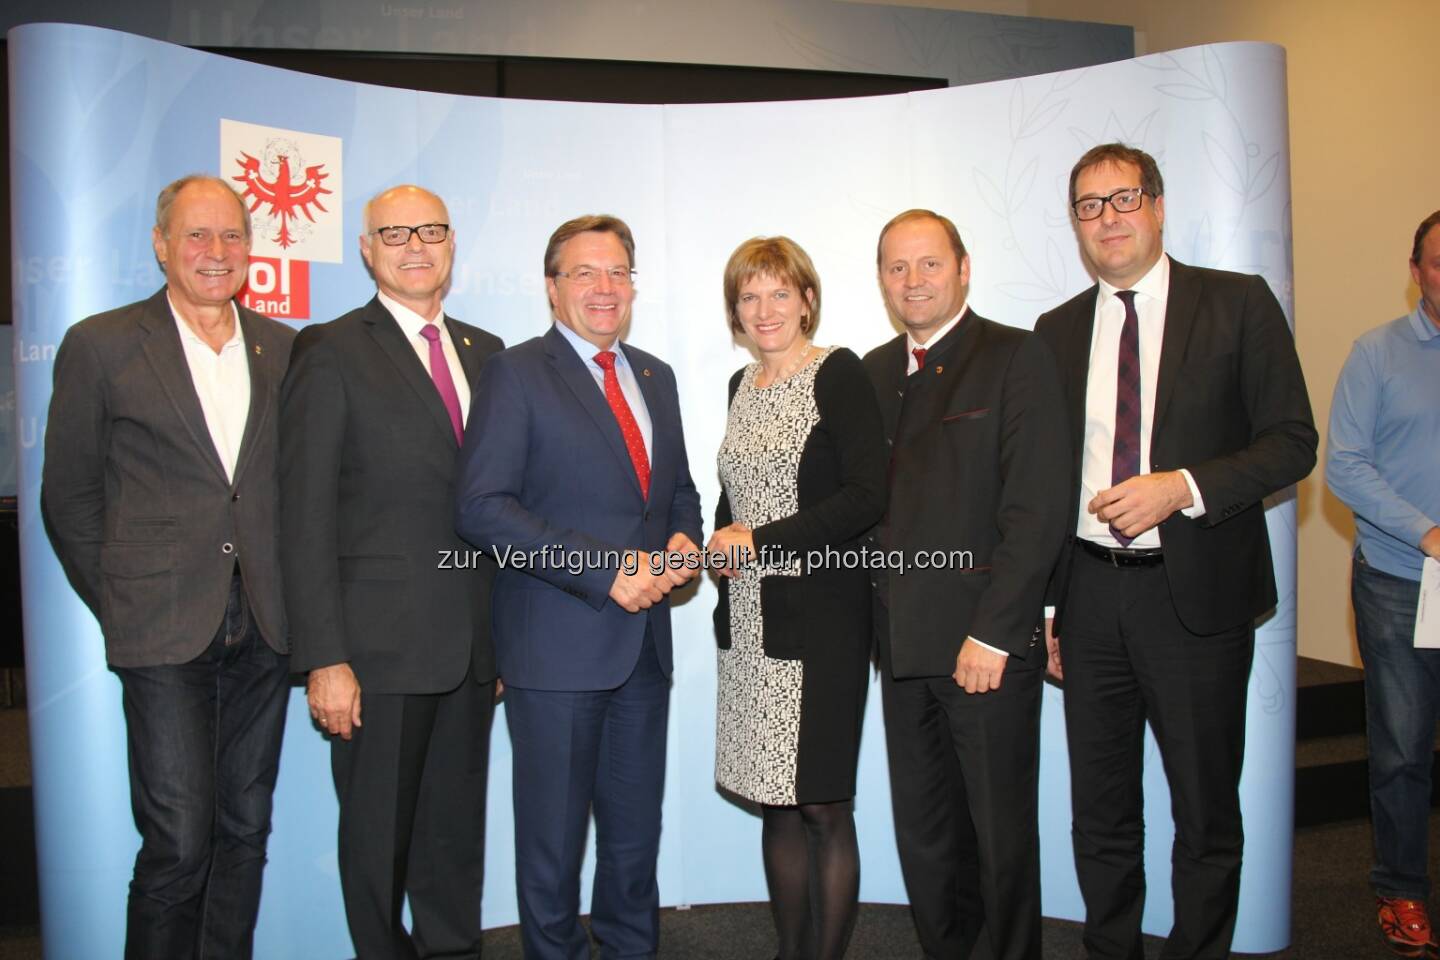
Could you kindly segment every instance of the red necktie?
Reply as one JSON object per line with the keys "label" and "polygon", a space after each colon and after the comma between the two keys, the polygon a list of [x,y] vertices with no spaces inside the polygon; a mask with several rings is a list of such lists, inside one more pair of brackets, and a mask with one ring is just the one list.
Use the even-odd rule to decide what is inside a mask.
{"label": "red necktie", "polygon": [[594,360],[604,371],[604,393],[619,426],[637,476],[643,495],[648,498],[651,469],[642,434],[620,386],[615,369],[615,354],[611,351],[603,351],[595,355]]}
{"label": "red necktie", "polygon": [[916,372],[923,370],[925,363],[925,359],[927,352],[927,348],[923,347],[916,347],[911,351],[915,358],[917,365]]}
{"label": "red necktie", "polygon": [[[1117,387],[1111,484],[1116,485],[1140,473],[1141,394],[1140,363],[1138,345],[1138,315],[1134,304],[1135,290],[1123,290],[1116,293],[1126,310],[1120,338],[1117,368]],[[1110,532],[1123,547],[1128,547],[1133,539],[1122,534],[1111,524]]]}
{"label": "red necktie", "polygon": [[429,363],[431,376],[448,414],[458,444],[463,443],[463,422],[458,395],[440,340],[439,324],[427,322],[420,331],[422,336],[429,344]]}

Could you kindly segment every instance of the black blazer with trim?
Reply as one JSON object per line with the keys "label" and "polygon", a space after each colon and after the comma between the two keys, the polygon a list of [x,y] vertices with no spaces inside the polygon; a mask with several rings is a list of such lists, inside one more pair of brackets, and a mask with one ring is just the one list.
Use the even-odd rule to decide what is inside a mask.
{"label": "black blazer with trim", "polygon": [[[897,678],[951,675],[962,643],[968,635],[1010,654],[1010,669],[1042,667],[1045,657],[1038,639],[1045,586],[1064,539],[1069,494],[1067,473],[1054,465],[1070,461],[1061,396],[1053,359],[1046,343],[1026,331],[987,320],[970,310],[950,332],[929,346],[924,369],[907,378],[907,347],[904,333],[867,354],[864,361],[880,405],[891,450],[888,512],[872,536],[876,548],[902,556],[905,569],[888,569],[876,581],[879,615],[887,616],[889,629],[879,631],[881,665]],[[968,563],[949,559],[954,551],[969,551]],[[930,563],[931,555],[948,555],[942,563]],[[915,563],[924,553],[926,566]]]}
{"label": "black blazer with trim", "polygon": [[[1317,434],[1293,337],[1277,299],[1260,276],[1186,266],[1172,258],[1150,449],[1150,471],[1189,469],[1203,498],[1206,513],[1194,521],[1177,512],[1158,525],[1171,596],[1181,623],[1195,634],[1213,634],[1238,627],[1275,606],[1277,598],[1262,500],[1308,476],[1316,461]],[[1068,532],[1073,535],[1077,519],[1089,360],[1098,284],[1039,318],[1035,329],[1057,356],[1066,401],[1071,448]],[[1069,566],[1069,553],[1058,566],[1049,596],[1057,606],[1057,633],[1061,628]]]}

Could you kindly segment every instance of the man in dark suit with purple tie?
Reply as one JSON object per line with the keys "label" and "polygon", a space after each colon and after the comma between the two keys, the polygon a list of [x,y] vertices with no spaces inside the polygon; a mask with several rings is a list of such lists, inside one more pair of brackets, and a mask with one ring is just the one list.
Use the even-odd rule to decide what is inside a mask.
{"label": "man in dark suit with purple tie", "polygon": [[513,746],[517,885],[524,949],[530,960],[589,960],[590,942],[578,921],[579,873],[592,804],[597,852],[591,927],[605,957],[654,958],[658,945],[658,890],[656,878],[672,653],[667,593],[697,572],[664,563],[665,550],[694,557],[702,540],[699,498],[689,473],[674,373],[663,361],[620,341],[634,298],[634,244],[629,228],[615,216],[590,216],[568,221],[553,233],[544,257],[546,287],[555,323],[547,333],[494,356],[483,371],[461,460],[457,525],[462,536],[500,561],[494,592],[494,638]]}
{"label": "man in dark suit with purple tie", "polygon": [[1293,339],[1277,300],[1261,277],[1188,267],[1163,253],[1164,186],[1153,157],[1121,144],[1104,144],[1084,154],[1071,172],[1070,197],[1074,227],[1099,283],[1039,319],[1035,328],[1057,357],[1073,452],[1069,540],[1049,592],[1056,609],[1048,638],[1052,673],[1064,678],[1077,874],[1086,905],[1085,946],[1093,960],[1139,960],[1143,955],[1140,927],[1145,897],[1142,756],[1146,720],[1155,732],[1171,791],[1176,837],[1172,864],[1176,919],[1161,957],[1218,960],[1227,956],[1236,921],[1243,836],[1238,788],[1243,756],[1247,687],[1254,645],[1254,620],[1277,602],[1262,499],[1302,479],[1314,466],[1317,436]]}
{"label": "man in dark suit with purple tie", "polygon": [[[494,565],[442,562],[466,549],[453,529],[456,464],[469,400],[484,360],[503,346],[497,337],[445,315],[442,304],[453,261],[454,233],[441,198],[417,186],[396,186],[366,204],[360,250],[378,285],[377,297],[356,311],[300,332],[281,401],[281,540],[294,669],[307,672],[310,713],[332,738],[332,770],[340,807],[338,861],[349,929],[359,960],[480,957],[486,785],[496,674],[490,636],[489,588]],[[408,898],[414,925],[403,927],[402,907]]]}

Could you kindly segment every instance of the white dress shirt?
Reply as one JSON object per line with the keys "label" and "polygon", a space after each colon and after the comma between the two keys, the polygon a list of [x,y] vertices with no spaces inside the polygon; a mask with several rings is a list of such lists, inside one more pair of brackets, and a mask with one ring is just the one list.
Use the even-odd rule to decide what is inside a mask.
{"label": "white dress shirt", "polygon": [[432,322],[437,326],[440,334],[439,341],[446,359],[459,401],[462,426],[467,422],[470,404],[470,390],[467,378],[450,335],[447,325],[442,322],[444,314],[442,308],[433,320],[428,320],[381,292],[377,292],[378,298],[396,321],[415,352],[427,374],[431,374],[430,363],[430,341],[421,335],[421,331]]}
{"label": "white dress shirt", "polygon": [[231,302],[234,332],[218,352],[203,340],[182,318],[167,295],[167,300],[177,326],[182,347],[207,428],[228,480],[232,482],[250,406],[251,384],[246,348],[237,310]]}
{"label": "white dress shirt", "polygon": [[[609,349],[616,355],[615,370],[620,387],[643,438],[647,455],[653,466],[652,422],[633,370],[618,340]],[[576,352],[604,395],[604,369],[592,359],[601,350],[564,324],[557,321],[554,326]]]}
{"label": "white dress shirt", "polygon": [[[1124,304],[1115,296],[1119,289],[1100,278],[1095,311],[1087,382],[1080,493],[1076,530],[1079,537],[1113,549],[1121,547],[1105,523],[1085,509],[1097,493],[1114,485],[1111,481],[1117,389],[1119,341],[1125,318]],[[1150,455],[1158,374],[1163,340],[1170,274],[1170,258],[1163,254],[1156,264],[1132,288],[1138,321],[1141,399],[1140,474],[1150,474]],[[1205,513],[1202,496],[1188,470],[1181,468],[1194,503],[1182,511],[1186,517],[1197,518]],[[1158,527],[1145,531],[1128,545],[1130,549],[1157,549],[1161,546]]]}

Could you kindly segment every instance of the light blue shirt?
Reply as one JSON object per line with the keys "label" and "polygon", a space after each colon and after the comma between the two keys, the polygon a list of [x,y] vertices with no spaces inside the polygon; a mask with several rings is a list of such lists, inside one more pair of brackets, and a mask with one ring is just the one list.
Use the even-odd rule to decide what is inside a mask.
{"label": "light blue shirt", "polygon": [[[633,371],[618,339],[610,349],[616,356],[615,368],[617,379],[642,435],[648,458],[653,462],[652,425],[648,410]],[[554,326],[576,352],[594,379],[604,397],[604,369],[593,359],[600,350],[563,323],[556,321]]]}
{"label": "light blue shirt", "polygon": [[1329,421],[1325,476],[1331,491],[1356,514],[1357,545],[1371,565],[1385,573],[1419,581],[1425,555],[1418,549],[1421,538],[1440,521],[1440,332],[1418,305],[1414,312],[1363,334],[1355,343],[1337,382]]}

